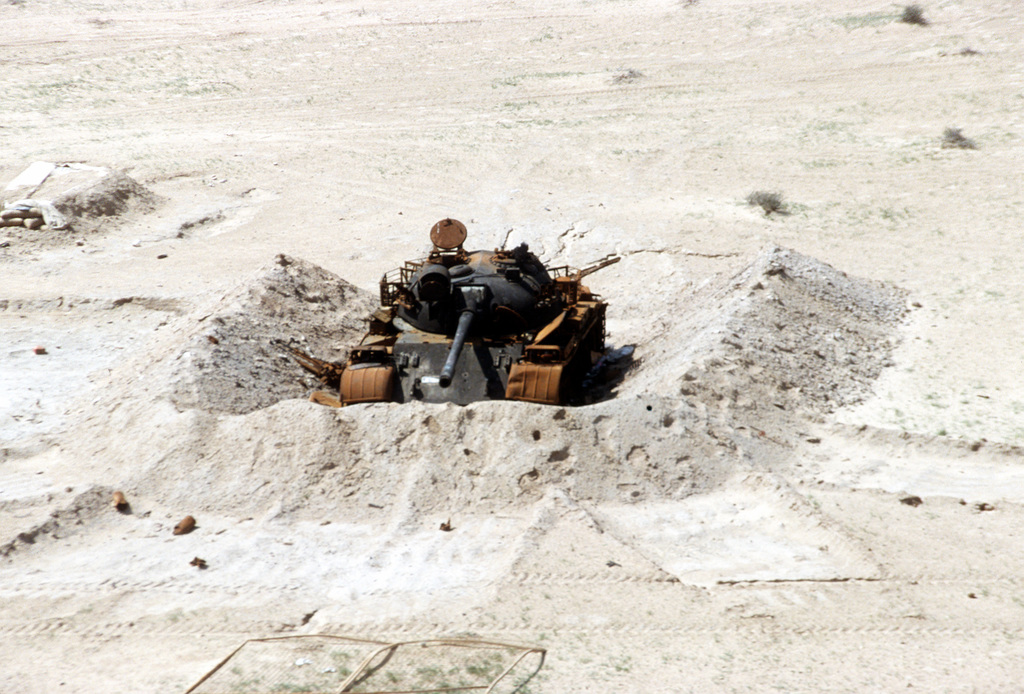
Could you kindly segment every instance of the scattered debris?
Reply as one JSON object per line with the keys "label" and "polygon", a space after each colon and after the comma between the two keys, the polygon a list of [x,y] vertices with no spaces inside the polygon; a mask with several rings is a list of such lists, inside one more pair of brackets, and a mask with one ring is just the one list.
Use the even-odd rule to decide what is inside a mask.
{"label": "scattered debris", "polygon": [[985,502],[975,503],[974,508],[979,512],[995,511],[995,506],[991,504]]}
{"label": "scattered debris", "polygon": [[918,496],[908,496],[900,499],[901,503],[912,507],[916,507],[921,505],[924,501]]}
{"label": "scattered debris", "polygon": [[190,533],[196,528],[196,520],[190,515],[188,515],[179,522],[175,527],[173,531],[173,535],[181,535]]}
{"label": "scattered debris", "polygon": [[523,691],[543,666],[547,651],[542,648],[476,639],[439,639],[390,642],[316,634],[249,639],[186,690],[185,694],[207,694],[230,691],[254,691],[252,683],[259,682],[259,691],[341,692],[346,691],[399,691],[422,694],[461,691],[499,691]]}
{"label": "scattered debris", "polygon": [[609,560],[606,562],[606,566],[610,568],[615,567],[620,567],[621,569],[621,564],[618,563],[613,560]]}

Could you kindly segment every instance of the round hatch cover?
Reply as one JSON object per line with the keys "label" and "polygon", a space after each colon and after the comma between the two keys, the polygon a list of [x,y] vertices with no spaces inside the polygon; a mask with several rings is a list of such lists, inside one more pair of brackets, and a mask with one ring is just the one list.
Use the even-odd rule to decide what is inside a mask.
{"label": "round hatch cover", "polygon": [[432,228],[430,234],[431,240],[436,247],[443,250],[450,250],[455,249],[462,245],[467,237],[467,231],[465,225],[458,221],[453,219],[447,218],[436,223]]}

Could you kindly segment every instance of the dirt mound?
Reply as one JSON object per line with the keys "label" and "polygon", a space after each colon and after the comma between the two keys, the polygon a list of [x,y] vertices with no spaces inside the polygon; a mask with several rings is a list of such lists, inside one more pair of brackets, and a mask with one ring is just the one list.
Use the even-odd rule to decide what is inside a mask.
{"label": "dirt mound", "polygon": [[348,348],[362,337],[368,315],[376,305],[373,295],[306,261],[281,255],[236,289],[170,327],[162,344],[150,357],[139,379],[149,385],[153,397],[169,399],[179,410],[195,409],[218,413],[245,414],[291,398],[305,398],[318,382],[299,367],[283,345],[292,344],[327,360],[344,359]]}
{"label": "dirt mound", "polygon": [[742,420],[750,411],[822,413],[861,401],[871,390],[873,381],[890,362],[893,350],[899,341],[898,326],[906,315],[906,291],[880,283],[851,277],[822,262],[787,249],[772,246],[759,253],[750,264],[733,276],[713,279],[674,309],[685,317],[639,350],[642,364],[623,387],[629,392],[659,388]]}
{"label": "dirt mound", "polygon": [[45,538],[56,539],[75,533],[78,526],[82,526],[84,521],[98,514],[102,508],[109,508],[113,489],[102,486],[94,486],[73,498],[69,505],[51,512],[46,520],[19,532],[12,539],[0,538],[0,542],[7,541],[0,545],[0,557],[5,557],[21,548],[33,545]]}
{"label": "dirt mound", "polygon": [[111,170],[90,184],[80,185],[65,191],[54,199],[54,204],[66,215],[81,220],[93,220],[100,217],[109,217],[123,214],[129,211],[151,211],[159,200],[157,196],[122,171]]}
{"label": "dirt mound", "polygon": [[585,407],[557,408],[514,402],[482,402],[471,405],[379,404],[332,410],[303,401],[316,383],[301,372],[280,344],[289,341],[325,359],[341,359],[361,335],[375,298],[308,262],[280,256],[241,287],[163,332],[162,344],[114,376],[114,400],[100,404],[88,419],[100,432],[80,438],[83,457],[108,460],[133,492],[218,513],[361,517],[369,506],[395,511],[395,522],[417,515],[535,503],[549,487],[562,488],[571,498],[628,503],[653,499],[676,499],[712,489],[766,444],[752,430],[779,428],[798,410],[821,411],[861,398],[889,358],[904,310],[901,290],[851,278],[819,262],[782,248],[766,249],[736,276],[716,278],[670,309],[682,319],[660,337],[638,349],[641,357],[613,399]]}
{"label": "dirt mound", "polygon": [[731,473],[739,454],[733,443],[708,430],[687,404],[640,398],[569,409],[510,402],[485,402],[462,407],[452,405],[388,404],[331,409],[295,399],[243,416],[224,416],[200,411],[174,412],[165,404],[118,410],[109,423],[117,429],[134,433],[120,437],[117,449],[107,437],[80,438],[79,457],[117,466],[110,471],[133,496],[198,513],[362,522],[371,508],[393,523],[422,522],[423,514],[456,515],[472,509],[477,513],[533,505],[552,487],[563,489],[574,499],[636,503],[655,498],[683,498],[715,487]]}
{"label": "dirt mound", "polygon": [[[12,251],[19,255],[82,242],[75,234],[94,233],[136,213],[143,214],[153,211],[162,199],[121,170],[70,163],[59,165],[37,162],[8,186],[8,197],[11,205],[28,196],[46,206],[51,206],[61,224],[52,226],[53,220],[25,225],[3,226],[0,247],[10,249],[0,256],[0,261],[13,257]],[[19,185],[19,181],[30,174],[30,180]]]}

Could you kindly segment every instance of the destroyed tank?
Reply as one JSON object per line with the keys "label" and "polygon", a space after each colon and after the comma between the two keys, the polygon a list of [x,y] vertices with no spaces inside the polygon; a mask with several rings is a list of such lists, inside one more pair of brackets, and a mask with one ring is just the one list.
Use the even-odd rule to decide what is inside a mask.
{"label": "destroyed tank", "polygon": [[443,219],[429,231],[433,249],[428,256],[385,274],[380,283],[380,307],[370,316],[368,333],[344,363],[326,362],[293,349],[299,362],[339,394],[317,391],[311,400],[335,406],[376,401],[469,403],[493,398],[562,405],[579,397],[584,377],[604,352],[606,303],[581,283],[584,277],[619,260],[611,256],[580,271],[567,266],[547,267],[523,244],[509,250],[465,252],[466,227],[455,219]]}

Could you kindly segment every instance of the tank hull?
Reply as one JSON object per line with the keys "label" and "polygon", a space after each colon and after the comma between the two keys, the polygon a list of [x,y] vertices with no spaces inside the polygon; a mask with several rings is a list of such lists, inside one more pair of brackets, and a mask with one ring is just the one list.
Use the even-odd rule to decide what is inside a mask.
{"label": "tank hull", "polygon": [[452,379],[446,388],[441,385],[439,375],[451,350],[452,340],[439,335],[417,331],[409,331],[399,334],[393,347],[393,362],[397,364],[395,390],[391,399],[398,402],[418,401],[435,403],[450,402],[463,405],[482,400],[504,399],[511,365],[522,358],[523,343],[500,343],[477,337],[467,339],[456,362]]}
{"label": "tank hull", "polygon": [[478,336],[467,339],[459,354],[450,384],[444,386],[439,375],[452,350],[453,338],[410,328],[402,320],[390,321],[383,328],[394,332],[388,335],[368,335],[362,349],[356,349],[340,380],[339,393],[341,404],[381,401],[467,404],[478,401],[507,399],[549,404],[564,404],[578,397],[584,376],[604,350],[605,303],[594,300],[578,302],[531,336],[532,340],[514,338],[498,340]]}

